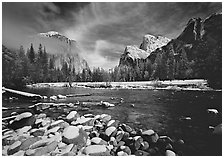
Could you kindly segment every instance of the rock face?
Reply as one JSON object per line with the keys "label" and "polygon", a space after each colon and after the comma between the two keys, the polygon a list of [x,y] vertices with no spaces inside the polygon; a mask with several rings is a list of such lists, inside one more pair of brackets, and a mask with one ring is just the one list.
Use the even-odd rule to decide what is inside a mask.
{"label": "rock face", "polygon": [[121,56],[119,66],[126,65],[130,66],[135,64],[135,60],[146,59],[149,55],[151,53],[146,52],[146,51],[141,49],[136,46],[127,46],[125,49],[124,53]]}
{"label": "rock face", "polygon": [[158,48],[159,48],[167,44],[167,43],[171,40],[167,38],[162,36],[155,36],[148,34],[147,34],[143,37],[143,41],[141,45],[140,44],[140,49],[144,50],[149,53],[150,53],[157,49]]}
{"label": "rock face", "polygon": [[64,62],[71,65],[72,68],[75,68],[76,72],[80,72],[84,69],[89,69],[89,67],[86,61],[79,55],[80,51],[79,47],[76,41],[68,38],[65,36],[59,33],[54,31],[52,31],[45,33],[41,33],[36,37],[35,37],[32,39],[34,43],[40,43],[46,47],[48,53],[54,54],[55,63],[55,67],[61,69]]}
{"label": "rock face", "polygon": [[121,68],[125,67],[131,68],[132,71],[137,71],[133,73],[137,73],[139,70],[146,70],[147,74],[143,72],[146,80],[150,78],[153,79],[166,80],[181,79],[202,78],[208,80],[209,87],[216,88],[221,88],[222,82],[221,76],[222,72],[222,59],[222,14],[213,14],[205,19],[198,18],[194,18],[190,19],[183,31],[177,38],[170,40],[164,37],[157,37],[150,35],[145,35],[142,43],[140,47],[132,46],[128,46],[125,51],[121,56],[119,66]]}
{"label": "rock face", "polygon": [[119,66],[123,66],[126,65],[131,66],[135,65],[137,60],[146,59],[150,54],[152,52],[158,48],[159,48],[167,44],[167,43],[171,40],[165,37],[159,36],[155,36],[148,34],[147,34],[143,37],[143,41],[139,48],[137,46],[133,45],[128,46],[126,47],[124,52],[121,56],[119,64]]}

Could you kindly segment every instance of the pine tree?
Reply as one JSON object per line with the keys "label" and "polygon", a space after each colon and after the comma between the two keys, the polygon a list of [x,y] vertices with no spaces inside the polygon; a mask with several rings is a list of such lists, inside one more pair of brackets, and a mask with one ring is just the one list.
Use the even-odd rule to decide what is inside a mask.
{"label": "pine tree", "polygon": [[35,61],[35,54],[32,42],[31,45],[31,46],[28,52],[28,57],[31,64],[32,62],[32,65]]}

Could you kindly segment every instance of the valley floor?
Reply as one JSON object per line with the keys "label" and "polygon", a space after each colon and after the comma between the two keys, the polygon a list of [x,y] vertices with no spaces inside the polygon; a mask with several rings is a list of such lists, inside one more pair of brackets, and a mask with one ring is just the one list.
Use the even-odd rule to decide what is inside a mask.
{"label": "valley floor", "polygon": [[[127,82],[75,82],[71,83],[72,87],[76,87],[95,88],[102,88],[121,89],[149,89],[176,90],[187,90],[210,91],[215,89],[213,89],[209,87],[207,81],[202,79],[194,79],[192,80],[176,80],[156,81],[147,81]],[[59,82],[57,83],[40,83],[29,85],[27,85],[27,87],[34,88],[38,88],[57,87],[69,87],[69,86],[68,82]],[[215,91],[222,91],[220,90],[215,90]]]}

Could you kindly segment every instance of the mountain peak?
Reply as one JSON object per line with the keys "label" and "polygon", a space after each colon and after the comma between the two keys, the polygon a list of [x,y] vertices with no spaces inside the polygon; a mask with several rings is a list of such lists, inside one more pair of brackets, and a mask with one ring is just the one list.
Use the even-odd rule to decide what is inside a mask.
{"label": "mountain peak", "polygon": [[67,37],[63,35],[58,32],[54,31],[48,31],[50,32],[43,33],[39,33],[40,36],[53,38],[58,39],[67,43],[70,44],[74,42],[74,43],[77,41],[67,38],[69,37]]}
{"label": "mountain peak", "polygon": [[143,41],[141,45],[140,44],[140,49],[144,50],[149,53],[150,53],[157,49],[158,48],[159,48],[167,44],[167,43],[171,40],[167,38],[162,36],[156,36],[149,34],[147,34],[143,36]]}
{"label": "mountain peak", "polygon": [[59,33],[55,31],[51,31],[44,33],[40,33],[40,35],[46,36],[50,37],[49,36],[59,35]]}

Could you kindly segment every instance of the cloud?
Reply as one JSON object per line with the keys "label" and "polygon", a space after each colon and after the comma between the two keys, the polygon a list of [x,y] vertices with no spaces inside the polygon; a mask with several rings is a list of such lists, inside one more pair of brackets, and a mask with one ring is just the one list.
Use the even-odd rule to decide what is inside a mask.
{"label": "cloud", "polygon": [[185,3],[181,2],[177,3],[151,2],[146,3],[130,2],[122,3],[118,2],[108,3],[37,3],[4,3],[3,5],[3,41],[13,41],[9,43],[12,43],[16,40],[20,42],[27,36],[41,32],[46,32],[52,30],[60,32],[68,37],[77,41],[81,50],[81,54],[87,61],[91,67],[97,67],[110,68],[115,66],[118,64],[120,55],[124,50],[126,45],[140,45],[142,41],[142,37],[147,33],[165,36],[169,38],[176,38],[182,31],[190,18],[195,17],[199,17],[204,18],[215,12],[220,12],[222,9],[222,3],[210,3],[206,2],[196,3]]}

